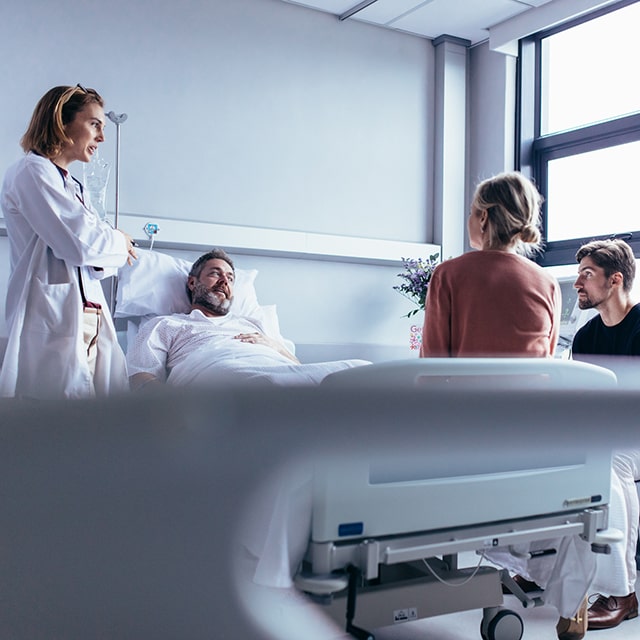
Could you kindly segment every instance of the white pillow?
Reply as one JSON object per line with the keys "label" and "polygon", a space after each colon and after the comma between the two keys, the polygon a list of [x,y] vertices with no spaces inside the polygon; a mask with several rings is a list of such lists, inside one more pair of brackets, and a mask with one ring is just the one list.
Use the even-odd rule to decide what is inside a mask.
{"label": "white pillow", "polygon": [[[155,251],[137,249],[138,260],[130,266],[126,265],[119,270],[116,300],[115,317],[131,317],[155,315],[169,315],[175,313],[189,313],[190,304],[186,289],[187,276],[192,266],[192,262]],[[232,308],[233,313],[247,317],[258,317],[261,313],[254,284],[258,271],[236,269],[233,289],[234,297]]]}

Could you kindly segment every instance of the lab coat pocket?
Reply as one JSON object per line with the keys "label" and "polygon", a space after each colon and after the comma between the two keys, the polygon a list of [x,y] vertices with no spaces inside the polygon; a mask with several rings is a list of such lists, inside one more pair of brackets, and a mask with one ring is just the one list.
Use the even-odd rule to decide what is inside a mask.
{"label": "lab coat pocket", "polygon": [[82,345],[78,333],[81,299],[77,282],[46,284],[35,275],[30,282],[28,300],[20,340],[21,346],[18,358],[16,393],[20,395],[39,397],[72,397],[91,394],[91,378],[85,356],[83,361],[81,354]]}
{"label": "lab coat pocket", "polygon": [[93,385],[82,340],[80,321],[82,313],[82,302],[79,286],[73,268],[58,260],[42,240],[38,240],[33,250],[30,262],[24,273],[24,284],[18,300],[14,300],[14,310],[7,349],[0,376],[0,393],[5,396],[43,397],[84,397],[92,394]]}
{"label": "lab coat pocket", "polygon": [[77,283],[71,282],[52,284],[43,283],[36,275],[31,283],[27,308],[30,312],[25,315],[23,331],[49,334],[51,338],[60,337],[72,337],[77,335],[78,312],[80,301]]}

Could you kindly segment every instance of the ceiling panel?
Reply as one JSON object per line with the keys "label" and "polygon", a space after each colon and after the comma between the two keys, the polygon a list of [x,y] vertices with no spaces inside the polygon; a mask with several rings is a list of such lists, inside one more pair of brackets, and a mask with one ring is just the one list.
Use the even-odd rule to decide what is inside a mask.
{"label": "ceiling panel", "polygon": [[529,9],[527,5],[511,0],[486,0],[470,3],[461,11],[459,6],[449,0],[432,0],[434,1],[417,8],[413,11],[397,18],[389,26],[393,28],[432,38],[445,34],[463,38],[475,43],[488,39],[490,27]]}
{"label": "ceiling panel", "polygon": [[[488,28],[521,13],[553,0],[375,0],[354,14],[348,20],[357,20],[414,34],[432,39],[445,34],[470,40],[474,44],[485,40],[489,37]],[[360,0],[283,0],[292,4],[296,4],[340,16],[365,3]]]}
{"label": "ceiling panel", "polygon": [[386,26],[390,22],[407,13],[413,11],[422,6],[436,3],[437,0],[377,0],[377,1],[363,9],[353,16],[354,19],[369,21],[373,23]]}
{"label": "ceiling panel", "polygon": [[319,10],[337,15],[341,15],[351,9],[354,5],[358,4],[358,0],[283,0],[286,2],[303,6]]}

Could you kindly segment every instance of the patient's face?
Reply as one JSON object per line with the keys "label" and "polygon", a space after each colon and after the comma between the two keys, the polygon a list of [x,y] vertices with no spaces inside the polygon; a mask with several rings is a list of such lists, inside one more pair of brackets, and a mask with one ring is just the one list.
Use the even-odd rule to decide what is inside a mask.
{"label": "patient's face", "polygon": [[233,300],[234,271],[226,261],[219,259],[212,259],[207,262],[197,278],[191,276],[187,282],[192,293],[192,305],[199,308],[207,315],[227,315]]}

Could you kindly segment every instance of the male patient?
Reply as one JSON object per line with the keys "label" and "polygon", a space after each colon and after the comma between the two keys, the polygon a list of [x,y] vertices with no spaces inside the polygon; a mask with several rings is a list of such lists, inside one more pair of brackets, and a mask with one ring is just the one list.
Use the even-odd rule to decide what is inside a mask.
{"label": "male patient", "polygon": [[[636,268],[634,255],[628,244],[621,240],[592,241],[582,246],[575,256],[579,264],[578,277],[574,285],[578,292],[578,304],[581,309],[596,309],[599,313],[581,328],[575,335],[572,348],[573,358],[610,366],[613,359],[602,362],[604,356],[640,356],[640,304],[634,304],[630,295]],[[596,576],[591,587],[600,594],[588,611],[588,629],[608,629],[638,615],[638,604],[635,591],[636,573],[635,555],[640,513],[635,481],[640,480],[640,448],[614,452],[609,526],[621,530],[624,535],[624,543],[612,545],[612,555],[598,555]]]}
{"label": "male patient", "polygon": [[213,249],[196,260],[185,283],[192,307],[189,314],[177,314],[155,318],[142,325],[134,343],[128,350],[127,361],[132,389],[136,390],[151,384],[167,382],[179,386],[205,384],[213,379],[225,381],[235,378],[246,380],[268,381],[277,384],[318,384],[328,373],[366,363],[359,360],[348,360],[329,363],[314,363],[302,365],[280,340],[270,336],[259,320],[236,316],[232,310],[235,270],[231,258],[221,249]]}

